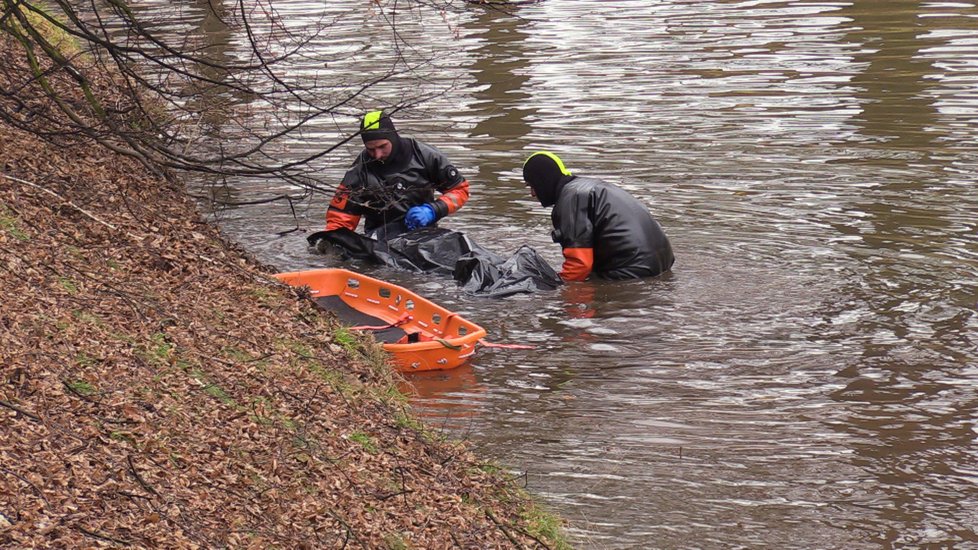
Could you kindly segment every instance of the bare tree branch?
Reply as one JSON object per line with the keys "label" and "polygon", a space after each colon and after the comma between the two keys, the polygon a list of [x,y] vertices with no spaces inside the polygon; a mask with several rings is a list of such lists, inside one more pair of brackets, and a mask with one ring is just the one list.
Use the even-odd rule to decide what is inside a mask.
{"label": "bare tree branch", "polygon": [[[389,28],[390,50],[375,54],[368,42],[340,54],[317,50],[316,44],[327,40],[335,23],[326,9],[298,25],[279,14],[272,0],[210,0],[204,8],[225,34],[212,39],[207,33],[185,34],[166,31],[179,21],[180,9],[144,11],[123,0],[51,0],[46,10],[21,0],[0,0],[0,34],[18,42],[23,58],[0,60],[0,69],[10,77],[0,92],[0,119],[54,142],[80,138],[92,139],[111,150],[135,158],[161,175],[188,171],[215,178],[267,178],[313,193],[332,193],[338,183],[323,176],[322,163],[357,136],[355,132],[338,130],[361,114],[365,105],[393,113],[414,108],[451,90],[427,86],[429,72],[437,70],[438,60],[415,44],[398,27],[399,21],[414,14],[410,10],[462,11],[467,3],[402,0],[370,2],[375,18]],[[383,61],[342,83],[316,69],[309,78],[307,67],[326,69],[337,59],[351,60],[367,53]],[[324,123],[333,129],[334,139],[302,154],[293,154],[291,145],[307,141],[306,134],[321,136]],[[81,91],[81,102],[64,94],[55,82],[69,82]],[[398,97],[376,104],[377,90],[396,86]],[[65,38],[78,46],[67,47]]]}

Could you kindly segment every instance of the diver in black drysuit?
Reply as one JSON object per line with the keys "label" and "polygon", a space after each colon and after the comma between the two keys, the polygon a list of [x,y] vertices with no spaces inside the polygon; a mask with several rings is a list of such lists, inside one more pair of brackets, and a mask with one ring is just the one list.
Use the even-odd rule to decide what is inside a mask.
{"label": "diver in black drysuit", "polygon": [[325,230],[329,231],[344,228],[355,232],[362,216],[365,217],[364,232],[369,235],[386,224],[395,224],[410,231],[424,227],[436,225],[439,220],[458,211],[468,201],[470,185],[443,153],[434,147],[412,138],[401,136],[397,131],[391,118],[382,111],[371,111],[364,116],[361,123],[361,136],[365,146],[343,178],[327,210]]}
{"label": "diver in black drysuit", "polygon": [[644,205],[626,191],[614,185],[595,178],[573,176],[556,155],[545,151],[533,153],[523,165],[523,178],[543,207],[552,206],[553,240],[562,246],[564,261],[560,276],[567,281],[583,281],[592,274],[605,279],[626,279],[656,276],[671,269],[675,260],[670,242],[659,224]]}

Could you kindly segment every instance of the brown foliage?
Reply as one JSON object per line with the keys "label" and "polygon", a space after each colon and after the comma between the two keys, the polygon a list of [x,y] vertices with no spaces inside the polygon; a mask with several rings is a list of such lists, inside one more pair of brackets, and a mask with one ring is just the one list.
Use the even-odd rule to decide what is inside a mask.
{"label": "brown foliage", "polygon": [[[137,161],[108,152],[86,137],[61,134],[56,144],[8,124],[0,124],[0,497],[0,547],[283,548],[498,548],[543,546],[520,519],[524,502],[508,481],[480,472],[477,460],[460,444],[437,441],[397,420],[403,413],[396,401],[376,398],[390,386],[393,375],[332,341],[333,322],[267,276],[269,270],[246,257],[200,219],[178,183],[158,179]],[[16,98],[0,97],[1,102],[24,102],[43,120],[49,112],[29,86]],[[0,57],[9,58],[11,43],[0,36]],[[66,98],[76,92],[67,79],[60,80]]]}

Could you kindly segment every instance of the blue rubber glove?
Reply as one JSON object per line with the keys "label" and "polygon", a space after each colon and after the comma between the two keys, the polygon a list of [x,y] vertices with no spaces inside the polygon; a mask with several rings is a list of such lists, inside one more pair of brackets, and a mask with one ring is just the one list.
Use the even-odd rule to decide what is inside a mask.
{"label": "blue rubber glove", "polygon": [[407,229],[412,231],[416,229],[430,225],[435,221],[436,214],[434,208],[426,203],[409,209],[405,217],[405,225]]}

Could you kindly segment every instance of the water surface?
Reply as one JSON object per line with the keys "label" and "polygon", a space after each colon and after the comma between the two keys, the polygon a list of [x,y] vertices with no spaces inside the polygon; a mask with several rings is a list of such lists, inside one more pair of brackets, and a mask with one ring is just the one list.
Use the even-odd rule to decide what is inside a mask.
{"label": "water surface", "polygon": [[[519,7],[513,14],[473,6],[441,15],[421,9],[404,10],[397,23],[405,45],[431,60],[423,68],[424,86],[444,92],[397,119],[398,128],[443,149],[472,183],[472,200],[444,223],[502,254],[528,243],[557,266],[561,255],[549,238],[549,215],[525,193],[518,168],[530,152],[546,148],[559,154],[572,171],[620,184],[646,203],[669,235],[678,260],[672,273],[655,280],[571,284],[557,291],[497,300],[463,295],[449,279],[353,265],[449,305],[487,328],[492,342],[530,344],[533,350],[482,349],[471,364],[450,372],[413,376],[408,390],[419,413],[523,475],[527,487],[568,520],[568,532],[580,548],[847,548],[934,547],[978,548],[978,282],[978,194],[974,189],[978,152],[978,7],[972,2],[880,1],[548,1]],[[356,75],[389,67],[389,20],[359,0],[318,3],[298,0],[277,5],[290,23],[324,16],[332,23],[312,47],[331,62],[293,69],[300,76],[352,83]],[[329,195],[315,194],[296,204],[297,218],[285,202],[216,210],[211,217],[253,254],[284,271],[336,264],[308,250],[303,235],[321,229]],[[357,124],[352,118],[325,120],[281,153],[286,156],[315,152]],[[246,200],[299,190],[266,181],[229,181],[228,196]],[[358,146],[356,141],[321,159],[317,175],[338,181]],[[399,102],[406,92],[400,76],[361,98],[363,109]],[[204,21],[207,2],[187,7],[188,26]],[[221,51],[239,54],[243,42],[231,34]]]}

